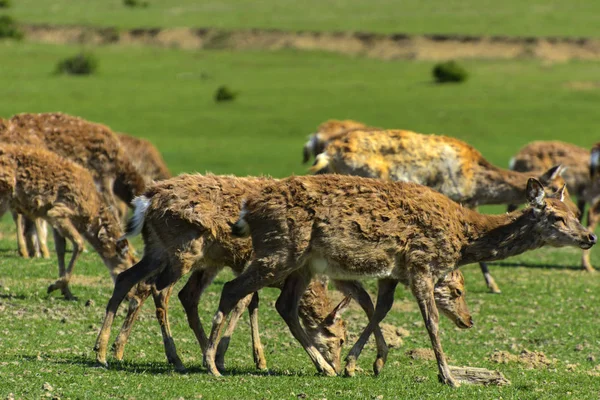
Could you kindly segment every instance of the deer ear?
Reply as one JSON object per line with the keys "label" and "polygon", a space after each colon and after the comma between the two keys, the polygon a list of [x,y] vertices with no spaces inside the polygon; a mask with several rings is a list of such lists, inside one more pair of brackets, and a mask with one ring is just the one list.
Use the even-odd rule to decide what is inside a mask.
{"label": "deer ear", "polygon": [[116,247],[118,252],[122,255],[126,255],[129,249],[128,239],[120,239],[116,241]]}
{"label": "deer ear", "polygon": [[108,235],[107,232],[106,228],[103,226],[99,229],[98,234],[98,239],[102,240],[106,239]]}
{"label": "deer ear", "polygon": [[348,307],[352,299],[352,297],[350,296],[346,296],[330,313],[324,320],[328,326],[333,324],[340,319],[341,319],[341,315]]}
{"label": "deer ear", "polygon": [[557,198],[559,198],[561,202],[564,202],[566,188],[566,184],[562,184],[564,185],[557,191]]}
{"label": "deer ear", "polygon": [[545,195],[544,188],[538,180],[534,178],[529,178],[527,185],[526,194],[527,201],[535,208],[540,209],[544,207],[544,199]]}
{"label": "deer ear", "polygon": [[554,166],[548,170],[541,176],[540,175],[540,180],[544,182],[549,182],[555,179],[560,176],[561,176],[562,172],[564,172],[561,164]]}

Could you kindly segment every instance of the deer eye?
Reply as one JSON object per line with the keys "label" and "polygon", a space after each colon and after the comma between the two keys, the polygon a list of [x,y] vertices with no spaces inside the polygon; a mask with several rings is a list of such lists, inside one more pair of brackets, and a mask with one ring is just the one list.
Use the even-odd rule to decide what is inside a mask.
{"label": "deer eye", "polygon": [[561,216],[557,216],[556,219],[556,221],[562,223],[566,225],[566,220],[565,218]]}
{"label": "deer eye", "polygon": [[454,294],[455,292],[456,297],[459,297],[463,295],[463,291],[459,289],[455,289]]}

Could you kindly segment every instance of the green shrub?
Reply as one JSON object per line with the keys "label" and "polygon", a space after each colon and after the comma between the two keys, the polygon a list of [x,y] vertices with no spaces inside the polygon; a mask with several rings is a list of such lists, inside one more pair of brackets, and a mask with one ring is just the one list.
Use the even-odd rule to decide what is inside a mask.
{"label": "green shrub", "polygon": [[13,18],[7,15],[2,15],[0,18],[0,38],[4,38],[21,39],[23,38],[23,32],[19,30],[16,23]]}
{"label": "green shrub", "polygon": [[455,82],[456,83],[465,81],[468,77],[468,73],[463,67],[459,65],[454,61],[446,61],[448,62],[439,63],[434,66],[433,73],[436,82],[441,83]]}
{"label": "green shrub", "polygon": [[96,58],[92,55],[87,53],[82,52],[72,57],[69,57],[63,60],[58,63],[56,72],[60,74],[81,75],[88,75],[92,74],[97,70],[98,66],[98,62]]}
{"label": "green shrub", "polygon": [[0,8],[8,8],[12,6],[11,0],[0,0]]}
{"label": "green shrub", "polygon": [[235,92],[231,91],[228,87],[223,85],[218,88],[215,93],[214,98],[215,102],[233,101],[237,96],[237,92]]}
{"label": "green shrub", "polygon": [[128,7],[133,7],[131,8],[138,7],[146,7],[149,5],[148,2],[137,0],[123,0],[123,4]]}

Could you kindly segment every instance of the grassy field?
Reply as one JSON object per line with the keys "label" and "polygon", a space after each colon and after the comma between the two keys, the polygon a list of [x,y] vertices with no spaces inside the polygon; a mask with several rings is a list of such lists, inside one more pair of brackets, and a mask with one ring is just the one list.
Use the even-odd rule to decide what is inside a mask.
{"label": "grassy field", "polygon": [[[75,47],[0,43],[3,60],[1,83],[6,101],[0,103],[1,117],[20,112],[63,111],[108,124],[116,130],[146,137],[159,146],[173,172],[210,171],[218,173],[287,175],[304,173],[300,151],[307,134],[327,118],[355,118],[381,127],[397,127],[456,136],[472,143],[492,162],[504,166],[521,145],[535,139],[560,139],[587,146],[597,141],[597,106],[599,99],[596,63],[543,64],[532,61],[465,61],[472,78],[464,85],[435,86],[430,80],[431,62],[386,62],[318,53],[276,52],[188,52],[164,49],[106,47],[94,50],[100,61],[99,75],[86,78],[53,76],[56,61],[79,50]],[[56,259],[24,261],[16,256],[13,224],[6,217],[1,224],[0,255],[0,397],[35,398],[48,394],[62,398],[317,398],[520,398],[597,398],[600,393],[599,363],[600,337],[596,328],[598,277],[578,271],[580,252],[574,249],[542,250],[509,260],[529,267],[493,266],[492,271],[504,294],[488,295],[478,267],[465,267],[469,301],[477,326],[469,331],[458,331],[446,320],[442,323],[443,343],[452,364],[500,369],[513,383],[509,388],[463,387],[453,390],[437,384],[435,362],[408,358],[406,350],[431,347],[415,303],[405,289],[397,290],[397,305],[385,322],[404,327],[412,333],[400,348],[392,349],[384,374],[375,379],[369,371],[375,353],[371,345],[358,362],[364,371],[352,379],[320,377],[272,307],[277,293],[266,289],[262,295],[261,323],[271,373],[254,373],[246,323],[236,332],[228,359],[231,374],[220,380],[207,376],[201,362],[201,354],[177,300],[173,299],[171,319],[177,345],[190,373],[177,375],[165,363],[160,332],[148,305],[132,337],[123,363],[111,363],[109,370],[94,368],[92,349],[110,290],[108,274],[95,253],[85,254],[77,266],[73,289],[79,300],[70,303],[44,293],[56,273]],[[546,354],[549,365],[530,369],[519,361],[500,365],[489,360],[496,350],[518,354],[525,349]],[[206,327],[215,309],[221,284],[231,277],[223,275],[204,297],[203,320]],[[211,99],[216,88],[224,83],[241,94],[234,103],[216,104]],[[357,334],[366,321],[357,309],[348,311],[351,332]],[[600,251],[594,252],[593,261],[600,267]],[[46,382],[53,390],[43,389]]]}
{"label": "grassy field", "polygon": [[246,28],[275,28],[285,30],[313,30],[328,31],[337,30],[366,31],[385,33],[395,32],[414,33],[450,33],[484,35],[557,36],[600,36],[600,26],[597,22],[597,16],[600,12],[600,3],[587,0],[533,0],[529,1],[509,0],[501,2],[490,0],[437,0],[433,1],[405,0],[401,2],[390,0],[375,0],[367,2],[359,0],[329,0],[325,1],[313,0],[298,1],[246,0],[197,1],[193,0],[145,0],[149,7],[132,9],[124,6],[122,0],[87,0],[83,2],[68,0],[43,1],[39,0],[13,0],[13,8],[9,11],[22,22],[115,26],[120,28],[145,27],[174,27],[185,26],[235,29]]}

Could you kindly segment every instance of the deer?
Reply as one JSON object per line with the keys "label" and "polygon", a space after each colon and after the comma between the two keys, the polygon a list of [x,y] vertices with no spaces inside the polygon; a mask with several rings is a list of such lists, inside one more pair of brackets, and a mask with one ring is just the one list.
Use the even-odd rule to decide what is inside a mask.
{"label": "deer", "polygon": [[[47,149],[88,169],[92,175],[96,186],[113,212],[117,213],[115,195],[129,205],[135,196],[142,193],[145,187],[144,180],[134,167],[121,146],[118,138],[108,127],[76,117],[61,113],[45,113],[39,114],[26,113],[15,115],[7,120],[3,120],[0,124],[0,143],[29,145]],[[29,243],[34,243],[35,226],[41,226],[30,221],[25,221],[27,239]],[[40,253],[31,244],[28,248],[19,247],[19,254],[26,258]],[[40,240],[42,257],[49,258],[49,250],[44,246],[45,240]],[[17,224],[18,230],[21,224]],[[115,190],[113,195],[113,185]]]}
{"label": "deer", "polygon": [[[135,199],[134,213],[128,225],[124,238],[142,233],[145,246],[143,258],[135,265],[118,276],[106,310],[106,315],[95,346],[96,360],[100,365],[107,365],[106,356],[111,327],[118,307],[129,293],[130,299],[128,313],[114,345],[115,358],[121,360],[136,316],[144,301],[152,293],[156,307],[156,316],[160,324],[167,359],[177,371],[186,371],[177,353],[168,322],[168,303],[174,284],[184,275],[193,272],[178,296],[185,310],[189,326],[193,331],[202,350],[206,348],[207,338],[198,316],[198,308],[201,295],[219,272],[227,266],[238,276],[252,257],[251,240],[234,238],[229,234],[230,226],[238,217],[242,197],[265,185],[271,179],[263,178],[183,174],[173,178],[157,182],[150,186],[143,195]],[[312,341],[327,358],[328,363],[339,369],[342,345],[346,339],[346,324],[341,317],[350,300],[348,296],[333,308],[327,294],[327,284],[315,279],[302,296],[301,317]],[[258,294],[254,293],[242,300],[236,309],[236,316],[228,328],[227,338],[221,341],[219,362],[220,368],[224,369],[224,355],[237,321],[247,306],[250,316],[254,361],[258,369],[266,369],[266,362],[258,328]],[[375,309],[368,295],[360,285],[348,288],[348,292],[356,292],[360,302],[367,302],[366,308]],[[385,347],[385,340],[380,346]]]}
{"label": "deer", "polygon": [[[58,289],[67,300],[75,299],[70,289],[69,284],[75,264],[81,252],[85,238],[99,254],[114,280],[118,274],[131,266],[134,260],[129,251],[127,240],[117,241],[122,234],[118,221],[102,197],[97,191],[92,177],[88,170],[47,150],[35,147],[1,144],[0,152],[0,208],[9,208],[39,223],[40,219],[45,220],[53,229],[59,268],[59,279],[48,287],[48,294]],[[73,244],[73,250],[69,264],[65,267],[65,248],[67,238]],[[19,242],[23,245],[23,235],[17,231]]]}
{"label": "deer", "polygon": [[[440,381],[451,386],[459,385],[450,372],[439,337],[439,314],[435,299],[435,284],[461,266],[480,261],[498,260],[547,245],[556,247],[567,246],[590,248],[597,242],[597,237],[582,226],[574,213],[564,202],[565,187],[551,197],[546,195],[543,185],[535,178],[528,178],[526,193],[528,208],[503,215],[483,215],[458,203],[430,188],[410,182],[399,182],[342,175],[292,176],[262,188],[258,194],[246,196],[238,221],[231,227],[235,236],[251,236],[254,256],[249,266],[237,277],[223,286],[218,309],[213,319],[205,361],[210,374],[220,376],[215,364],[216,346],[228,315],[240,299],[270,284],[283,281],[283,288],[275,306],[319,370],[334,374],[321,355],[310,344],[298,321],[297,305],[301,294],[315,272],[332,278],[358,280],[373,278],[378,279],[378,292],[375,312],[346,358],[345,374],[351,375],[362,348],[370,335],[391,308],[397,283],[408,285],[419,306],[436,356]],[[457,297],[465,294],[455,290],[451,295]]]}
{"label": "deer", "polygon": [[[370,131],[354,130],[339,139],[329,143],[324,152],[318,155],[311,170],[314,174],[332,173],[352,175],[398,181],[409,181],[427,186],[470,208],[475,208],[479,205],[521,203],[525,201],[525,186],[531,174],[516,172],[499,168],[487,161],[480,152],[463,141],[450,137],[438,135],[427,135],[404,130],[383,130],[374,135]],[[538,175],[538,179],[552,191],[558,190],[564,182],[561,176],[563,170],[562,166],[555,166]],[[487,264],[479,263],[487,286],[492,293],[502,293],[489,271]],[[565,201],[569,207],[575,207],[565,191]]]}
{"label": "deer", "polygon": [[[600,180],[597,173],[600,162],[600,147],[596,146],[591,151],[573,144],[559,141],[534,141],[521,148],[515,156],[511,158],[509,168],[514,171],[529,173],[533,171],[541,171],[557,164],[561,164],[566,168],[563,176],[569,192],[576,195],[578,199],[577,205],[580,218],[583,218],[586,203],[589,203],[587,227],[590,231],[594,230],[600,218]],[[594,272],[595,270],[591,263],[589,250],[584,250],[582,257],[582,267],[589,272]],[[512,204],[507,207],[509,211],[516,209],[517,205]]]}
{"label": "deer", "polygon": [[[144,256],[140,262],[117,278],[113,294],[108,304],[106,316],[96,344],[97,362],[101,365],[107,365],[106,354],[111,325],[119,305],[129,291],[134,290],[126,318],[114,346],[115,357],[120,361],[136,315],[150,291],[143,281],[153,274],[158,277],[152,290],[162,331],[167,359],[179,371],[186,370],[177,354],[168,323],[167,304],[174,283],[191,268],[194,272],[178,295],[187,315],[188,322],[204,352],[206,348],[207,338],[198,317],[198,305],[202,292],[225,265],[230,266],[235,274],[239,275],[252,256],[250,239],[234,239],[229,233],[230,225],[237,219],[243,197],[260,189],[273,180],[262,178],[203,175],[184,175],[153,184],[143,196],[135,200],[136,206],[124,237],[136,235],[141,231],[145,242]],[[348,281],[334,281],[334,285],[347,297],[331,311],[326,285],[319,280],[313,280],[300,299],[299,313],[311,341],[336,372],[341,368],[341,350],[346,338],[346,328],[340,317],[351,297],[356,300],[369,317],[375,308],[369,296],[360,283]],[[231,335],[242,312],[248,306],[256,367],[263,370],[267,365],[259,338],[257,313],[258,295],[254,294],[242,300],[235,310],[224,339],[220,342],[217,361],[218,368],[224,371],[224,357]],[[465,288],[461,273],[444,282],[436,296],[441,308],[464,326],[471,324],[471,317],[462,298],[454,299],[444,295],[452,287]],[[379,372],[387,358],[388,348],[378,327],[374,333],[379,354],[373,369]],[[159,283],[167,275],[167,282]]]}
{"label": "deer", "polygon": [[[164,180],[172,177],[172,176],[163,158],[158,150],[150,141],[123,133],[116,133],[120,143],[131,162],[136,169],[143,178],[146,185],[150,185],[155,181]],[[128,204],[122,201],[119,204],[119,213],[126,221]],[[113,191],[118,193],[122,190],[118,187],[113,187]],[[115,182],[116,186],[122,182]]]}
{"label": "deer", "polygon": [[352,120],[339,120],[331,119],[319,125],[316,132],[309,135],[309,139],[305,144],[303,148],[303,163],[305,164],[309,161],[311,157],[315,157],[319,154],[322,153],[326,145],[331,141],[341,137],[349,131],[356,129],[377,129],[375,128],[370,128],[366,125],[364,123]]}

